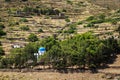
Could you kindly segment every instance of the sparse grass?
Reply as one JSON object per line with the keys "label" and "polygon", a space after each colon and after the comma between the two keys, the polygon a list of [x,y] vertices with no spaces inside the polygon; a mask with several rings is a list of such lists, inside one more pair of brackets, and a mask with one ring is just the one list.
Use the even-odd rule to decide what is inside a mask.
{"label": "sparse grass", "polygon": [[[95,79],[100,80],[106,80],[106,79],[101,77],[101,76],[105,75],[101,73],[100,75],[100,73],[96,74],[84,73],[85,74],[81,73],[71,73],[65,74],[54,72],[31,72],[33,73],[29,72],[25,73],[15,72],[10,73],[12,72],[0,72],[0,78],[1,80],[5,80],[5,78],[12,80],[12,79],[23,80],[49,80],[47,79],[52,80],[71,80],[69,79],[77,80],[75,79],[80,80],[97,80]],[[46,75],[48,76],[45,76]]]}

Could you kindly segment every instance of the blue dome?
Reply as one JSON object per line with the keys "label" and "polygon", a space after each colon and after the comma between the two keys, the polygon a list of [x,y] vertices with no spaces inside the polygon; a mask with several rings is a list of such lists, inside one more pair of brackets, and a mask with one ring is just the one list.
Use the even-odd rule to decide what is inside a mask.
{"label": "blue dome", "polygon": [[47,50],[43,47],[41,47],[40,46],[39,51],[45,51]]}

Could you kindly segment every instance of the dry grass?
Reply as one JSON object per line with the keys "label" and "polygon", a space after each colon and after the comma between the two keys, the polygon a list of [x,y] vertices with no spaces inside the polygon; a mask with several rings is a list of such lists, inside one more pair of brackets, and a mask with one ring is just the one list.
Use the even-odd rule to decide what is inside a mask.
{"label": "dry grass", "polygon": [[98,72],[98,74],[84,73],[72,73],[64,74],[52,72],[32,72],[24,73],[10,72],[0,72],[0,80],[107,80],[103,78],[102,79],[103,74],[99,74]]}

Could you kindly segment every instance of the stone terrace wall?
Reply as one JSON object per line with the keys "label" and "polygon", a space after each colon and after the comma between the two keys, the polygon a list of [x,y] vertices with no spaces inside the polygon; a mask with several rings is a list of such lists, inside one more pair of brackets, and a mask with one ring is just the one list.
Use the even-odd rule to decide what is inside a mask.
{"label": "stone terrace wall", "polygon": [[116,9],[120,8],[120,0],[88,0],[93,3],[101,6],[104,7],[112,9]]}

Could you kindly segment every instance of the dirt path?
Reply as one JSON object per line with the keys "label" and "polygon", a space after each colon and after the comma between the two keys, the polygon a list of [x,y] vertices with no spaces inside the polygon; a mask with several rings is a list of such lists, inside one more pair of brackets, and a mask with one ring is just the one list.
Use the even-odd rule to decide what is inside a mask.
{"label": "dirt path", "polygon": [[120,74],[120,54],[118,55],[117,56],[117,57],[113,64],[109,64],[109,68],[99,70],[100,72],[105,73],[118,74]]}
{"label": "dirt path", "polygon": [[49,72],[33,72],[29,73],[31,72],[26,73],[22,73],[12,72],[0,72],[0,80],[105,80],[107,79],[100,77],[104,75],[103,74],[99,74],[98,72],[98,74],[84,73],[73,73],[63,74],[65,73],[61,74],[63,73]]}

